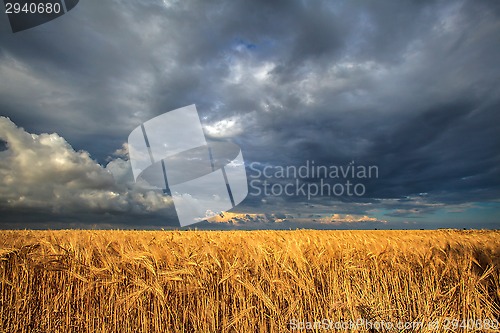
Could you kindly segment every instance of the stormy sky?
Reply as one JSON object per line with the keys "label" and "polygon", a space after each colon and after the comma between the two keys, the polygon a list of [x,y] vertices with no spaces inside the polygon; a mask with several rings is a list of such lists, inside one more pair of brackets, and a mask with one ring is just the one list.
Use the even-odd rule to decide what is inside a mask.
{"label": "stormy sky", "polygon": [[[182,1],[82,0],[73,10],[49,23],[13,34],[3,8],[0,19],[0,228],[178,228],[179,224],[171,197],[136,186],[131,171],[126,143],[129,133],[141,123],[169,111],[195,103],[207,140],[235,142],[241,149],[247,169],[248,184],[254,182],[246,199],[232,211],[235,215],[194,225],[200,228],[244,229],[333,228],[500,228],[500,2],[495,0],[445,1]],[[282,177],[274,173],[282,167],[297,168],[312,164],[329,168],[376,166],[379,174],[369,178]],[[264,194],[264,180],[277,191],[288,184],[313,186],[343,184],[348,180],[364,185],[364,195],[305,195],[301,192]]]}

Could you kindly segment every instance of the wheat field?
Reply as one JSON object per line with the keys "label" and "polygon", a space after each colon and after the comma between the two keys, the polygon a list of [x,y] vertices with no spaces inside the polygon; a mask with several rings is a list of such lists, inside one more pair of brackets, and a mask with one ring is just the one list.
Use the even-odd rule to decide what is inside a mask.
{"label": "wheat field", "polygon": [[[314,332],[324,331],[381,332],[441,332],[496,331],[500,313],[500,232],[444,230],[432,231],[321,231],[305,230],[283,231],[107,231],[84,230],[25,231],[0,231],[0,331],[7,332]],[[422,323],[421,327],[385,326],[376,324],[385,323]],[[337,326],[347,323],[359,323],[357,327]]]}

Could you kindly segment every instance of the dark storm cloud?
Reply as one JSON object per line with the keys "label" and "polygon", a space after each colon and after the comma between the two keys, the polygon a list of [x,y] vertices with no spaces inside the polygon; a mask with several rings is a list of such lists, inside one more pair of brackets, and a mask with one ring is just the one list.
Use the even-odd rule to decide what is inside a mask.
{"label": "dark storm cloud", "polygon": [[[364,198],[316,198],[308,203],[325,212],[331,207],[344,214],[370,214],[373,206],[394,210],[391,214],[401,216],[415,209],[430,213],[440,205],[459,205],[477,201],[499,200],[500,194],[500,133],[498,111],[500,107],[500,70],[496,60],[500,58],[500,6],[498,1],[337,1],[198,1],[89,1],[82,1],[69,13],[45,25],[16,34],[2,31],[0,37],[0,112],[31,133],[59,133],[77,150],[84,149],[101,163],[125,142],[130,131],[143,121],[173,109],[196,103],[208,137],[217,140],[232,140],[240,145],[247,164],[256,161],[268,165],[300,165],[311,159],[319,165],[345,165],[352,161],[380,167],[380,177],[365,181],[367,192]],[[263,204],[262,197],[248,197],[244,204],[249,208],[288,211],[304,205],[303,197],[267,198],[275,204]],[[409,202],[386,200],[401,200],[409,196]]]}

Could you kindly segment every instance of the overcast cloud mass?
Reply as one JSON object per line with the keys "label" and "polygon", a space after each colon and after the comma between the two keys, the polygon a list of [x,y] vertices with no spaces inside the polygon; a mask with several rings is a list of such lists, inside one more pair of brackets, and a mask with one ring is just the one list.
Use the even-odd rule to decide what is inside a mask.
{"label": "overcast cloud mass", "polygon": [[[0,19],[0,228],[167,228],[179,226],[171,198],[156,192],[143,190],[133,184],[126,144],[128,134],[141,123],[173,109],[196,103],[207,139],[234,142],[240,146],[246,163],[248,180],[264,191],[261,171],[290,166],[300,167],[309,161],[321,166],[377,166],[379,177],[354,180],[363,184],[366,191],[362,196],[336,195],[265,195],[252,188],[249,195],[231,214],[195,225],[200,228],[441,228],[500,228],[500,2],[495,0],[443,1],[184,1],[82,0],[72,11],[46,24],[13,35],[3,12]],[[296,180],[272,175],[267,182],[284,185]],[[312,176],[299,180],[305,184],[320,184],[321,177]],[[326,182],[332,185],[338,181],[327,178]]]}

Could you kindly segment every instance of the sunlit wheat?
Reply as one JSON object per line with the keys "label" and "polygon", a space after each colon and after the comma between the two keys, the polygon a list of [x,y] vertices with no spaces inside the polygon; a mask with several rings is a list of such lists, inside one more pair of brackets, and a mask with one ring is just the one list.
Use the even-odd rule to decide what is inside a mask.
{"label": "sunlit wheat", "polygon": [[288,332],[290,319],[316,321],[326,318],[336,322],[360,319],[399,322],[421,321],[428,322],[450,318],[459,320],[500,319],[500,231],[325,231],[297,230],[293,231],[233,231],[229,232],[167,231],[0,231],[0,307],[1,329],[6,332]]}

